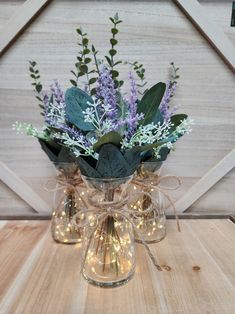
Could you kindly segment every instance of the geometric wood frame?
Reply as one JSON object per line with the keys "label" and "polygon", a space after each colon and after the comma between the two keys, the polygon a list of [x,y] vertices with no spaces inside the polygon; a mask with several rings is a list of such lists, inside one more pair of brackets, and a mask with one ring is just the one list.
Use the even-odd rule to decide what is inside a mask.
{"label": "geometric wood frame", "polygon": [[[173,1],[213,47],[219,55],[235,74],[235,49],[231,42],[219,27],[212,21],[208,17],[204,12],[202,7],[197,0],[173,0]],[[51,0],[27,0],[17,11],[17,13],[13,15],[0,32],[0,56],[4,53],[13,41],[17,38],[28,25],[46,6]],[[189,189],[188,192],[175,203],[176,210],[179,212],[183,212],[212,187],[217,182],[231,170],[235,167],[235,149],[234,149],[226,156],[206,174]],[[19,186],[23,181],[18,177],[10,169],[0,161],[0,169],[5,170],[0,172],[0,179],[7,184],[24,200],[33,207],[33,209],[40,213],[47,211],[48,206],[32,189],[31,191],[38,201],[36,203],[27,197],[28,193],[18,193],[23,188]],[[8,182],[12,182],[12,178],[17,185],[13,186]],[[27,184],[23,182],[25,188],[27,188]],[[9,177],[6,181],[6,172]],[[42,205],[37,207],[38,202]]]}
{"label": "geometric wood frame", "polygon": [[43,9],[49,4],[50,0],[27,0],[21,5],[13,15],[6,23],[0,32],[0,56],[7,50],[10,45],[24,30],[35,17],[40,14]]}

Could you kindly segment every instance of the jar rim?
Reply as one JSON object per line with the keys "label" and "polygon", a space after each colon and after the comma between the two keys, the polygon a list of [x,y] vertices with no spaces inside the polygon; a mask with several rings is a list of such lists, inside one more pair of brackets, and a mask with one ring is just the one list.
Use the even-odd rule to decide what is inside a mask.
{"label": "jar rim", "polygon": [[95,178],[97,177],[91,177],[83,175],[81,175],[81,177],[88,181],[95,180],[98,182],[109,182],[122,181],[124,181],[122,180],[127,181],[133,178],[133,175],[123,177],[113,178],[101,177]]}

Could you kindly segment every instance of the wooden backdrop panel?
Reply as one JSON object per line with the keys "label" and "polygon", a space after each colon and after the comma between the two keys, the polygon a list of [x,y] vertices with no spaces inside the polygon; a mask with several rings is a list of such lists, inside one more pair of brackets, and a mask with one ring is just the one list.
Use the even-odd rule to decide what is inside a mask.
{"label": "wooden backdrop panel", "polygon": [[[176,151],[172,153],[165,166],[165,173],[173,173],[182,177],[183,185],[173,196],[179,199],[185,191],[231,150],[235,147],[235,114],[234,105],[235,93],[234,84],[235,80],[234,75],[224,64],[222,60],[175,5],[169,1],[108,1],[54,1],[46,9],[5,54],[0,60],[0,121],[1,125],[0,140],[1,146],[0,159],[35,189],[45,200],[50,201],[50,195],[43,190],[42,186],[47,177],[54,173],[51,165],[35,140],[24,136],[17,136],[11,129],[11,125],[15,120],[30,122],[40,127],[40,118],[36,100],[34,100],[27,71],[28,66],[27,61],[31,59],[37,60],[45,87],[48,88],[53,78],[57,78],[66,89],[69,85],[70,71],[75,61],[77,49],[75,28],[82,24],[102,56],[108,50],[109,28],[108,17],[118,11],[125,23],[120,26],[120,34],[119,57],[124,60],[139,60],[145,64],[149,85],[158,81],[167,79],[169,62],[174,61],[180,68],[180,84],[173,102],[181,105],[182,112],[187,112],[195,121],[192,134],[183,138],[177,145]],[[235,182],[235,170],[231,172],[190,208],[190,211],[217,212],[231,212],[235,210],[235,200],[232,192]],[[212,18],[220,23],[226,33],[234,40],[234,35],[227,25],[230,19],[230,11],[228,16],[228,5],[217,3],[213,4],[203,3],[204,8],[211,14]],[[6,212],[6,208],[16,213],[22,212],[22,202],[17,201],[17,197],[9,191],[0,202],[0,212]],[[4,13],[9,16],[16,8],[16,2],[2,1],[0,5],[0,28],[6,20]],[[124,66],[120,67],[121,73],[127,73],[128,69]],[[8,188],[1,186],[1,194]],[[24,212],[32,210],[25,205]]]}

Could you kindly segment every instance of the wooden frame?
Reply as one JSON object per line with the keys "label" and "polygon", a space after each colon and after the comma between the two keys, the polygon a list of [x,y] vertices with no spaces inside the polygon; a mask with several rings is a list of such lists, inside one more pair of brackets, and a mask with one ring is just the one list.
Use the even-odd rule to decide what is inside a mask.
{"label": "wooden frame", "polygon": [[[214,22],[209,20],[208,16],[206,16],[201,5],[199,4],[197,0],[172,0],[183,12],[203,35],[227,64],[231,70],[235,73],[235,48],[227,37]],[[10,45],[27,26],[42,10],[51,0],[27,0],[6,24],[2,29],[0,33],[0,57],[5,52]],[[197,182],[193,185],[183,197],[177,201],[175,205],[178,212],[183,212],[205,193],[235,166],[235,149],[234,149],[226,156],[206,174]],[[24,182],[5,165],[1,161],[0,166],[0,179],[5,183],[33,208],[39,213],[49,212],[49,206]],[[27,193],[23,193],[23,187]]]}
{"label": "wooden frame", "polygon": [[210,20],[197,0],[173,0],[176,4],[190,20],[193,24],[207,40],[221,57],[233,72],[235,73],[235,48],[229,39],[224,33],[217,25],[217,24]]}
{"label": "wooden frame", "polygon": [[0,56],[7,50],[10,45],[17,37],[29,24],[45,7],[52,0],[26,0],[17,11],[9,20],[0,32]]}
{"label": "wooden frame", "polygon": [[47,213],[51,210],[49,210],[49,206],[43,201],[39,195],[32,190],[28,185],[11,170],[2,162],[0,160],[0,177],[3,182],[9,187],[28,204],[38,213]]}

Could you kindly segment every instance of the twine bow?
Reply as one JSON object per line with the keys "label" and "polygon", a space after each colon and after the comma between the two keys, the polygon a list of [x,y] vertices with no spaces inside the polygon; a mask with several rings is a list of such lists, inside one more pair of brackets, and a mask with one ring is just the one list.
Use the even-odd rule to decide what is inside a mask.
{"label": "twine bow", "polygon": [[[130,216],[135,214],[134,210],[127,209],[125,205],[129,198],[126,194],[121,200],[105,201],[100,201],[98,205],[97,202],[92,199],[96,192],[94,191],[91,195],[88,201],[89,201],[90,205],[94,207],[93,209],[81,209],[73,218],[73,222],[76,226],[81,228],[84,227],[88,227],[92,228],[91,234],[89,236],[88,244],[86,245],[86,249],[84,255],[81,269],[83,269],[87,256],[91,241],[96,231],[99,224],[109,216],[112,216],[116,214],[124,218],[129,222],[140,239],[141,242],[144,246],[152,262],[156,268],[160,271],[164,270],[158,263],[156,259],[152,253],[148,245],[139,231],[137,227],[133,221]],[[82,224],[76,221],[80,220],[79,216],[83,216],[87,214],[91,214],[95,216],[96,220],[96,224],[93,223],[92,225],[88,222]],[[148,211],[149,209],[145,210]]]}
{"label": "twine bow", "polygon": [[[81,200],[86,208],[88,205],[86,199],[80,194],[78,192],[77,187],[80,186],[84,185],[83,181],[81,177],[80,172],[77,173],[72,176],[68,176],[65,170],[61,169],[59,175],[58,173],[57,177],[48,179],[43,188],[47,191],[54,192],[59,191],[63,189],[64,190],[64,194],[67,195],[67,196],[72,193],[76,194]],[[60,207],[64,199],[64,195],[63,195],[59,201],[56,210]]]}
{"label": "twine bow", "polygon": [[[169,190],[174,190],[178,189],[181,185],[180,177],[172,175],[159,176],[158,174],[152,173],[148,173],[148,177],[146,178],[137,177],[133,179],[132,183],[137,186],[140,186],[142,189],[141,193],[148,196],[151,200],[153,204],[157,205],[154,198],[151,194],[151,193],[146,192],[146,190],[153,190],[157,191],[166,197],[166,198],[169,202],[173,210],[174,215],[176,219],[178,231],[180,232],[181,230],[179,222],[179,219],[173,202],[169,195],[164,191]],[[161,186],[160,183],[165,180],[169,180],[167,179],[172,179],[176,180],[176,182],[175,186]],[[142,212],[146,213],[148,211],[146,210],[142,210]],[[150,206],[149,208],[149,212],[151,210]]]}

